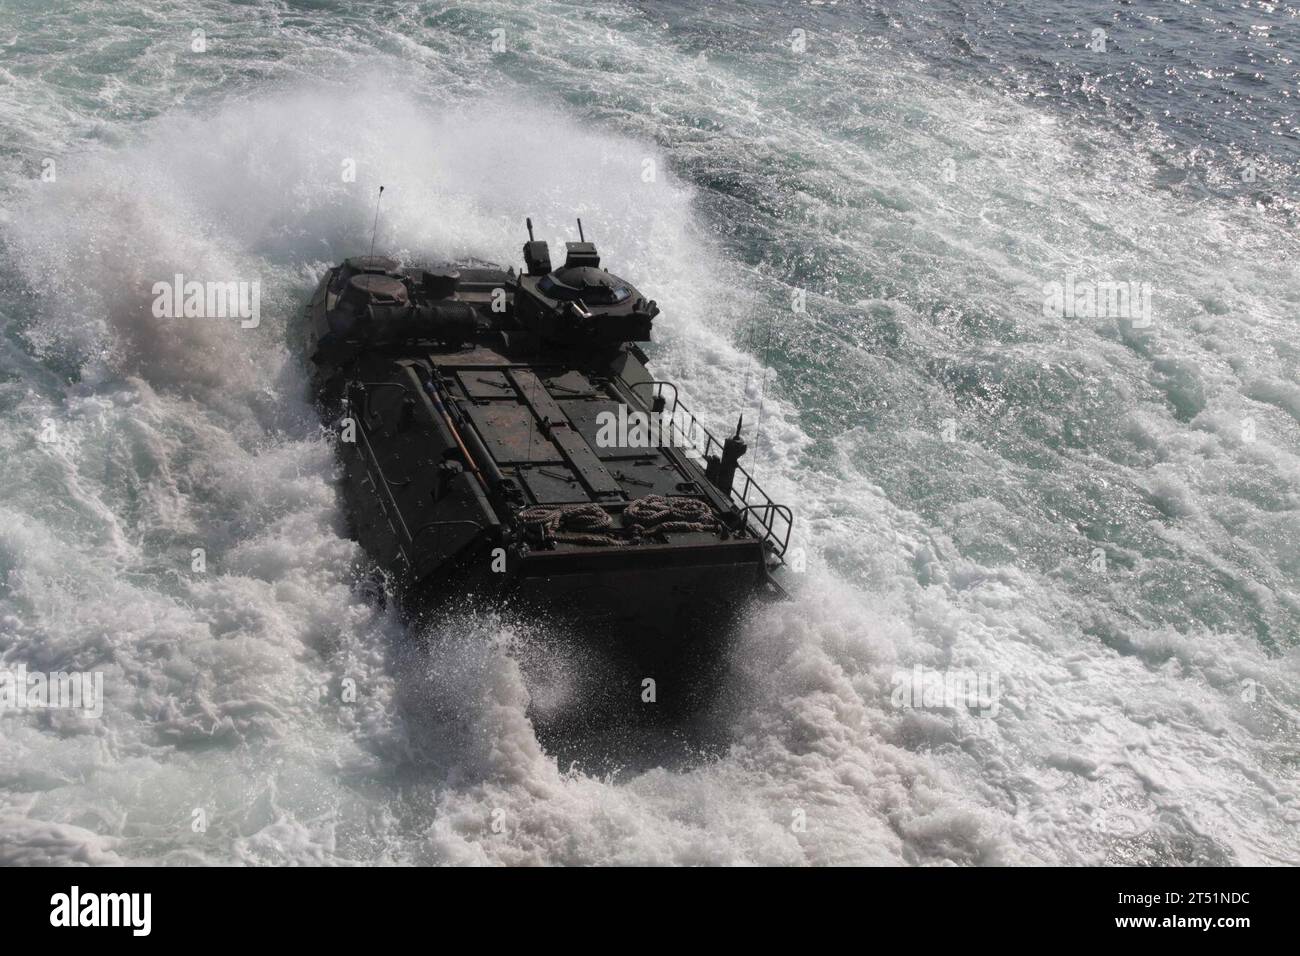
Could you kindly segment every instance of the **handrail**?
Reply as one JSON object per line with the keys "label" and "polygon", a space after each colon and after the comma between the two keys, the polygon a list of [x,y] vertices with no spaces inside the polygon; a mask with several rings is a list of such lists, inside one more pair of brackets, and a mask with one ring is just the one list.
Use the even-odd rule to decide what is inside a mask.
{"label": "handrail", "polygon": [[[769,501],[763,504],[747,505],[741,509],[741,519],[746,521],[750,514],[755,514],[756,519],[763,528],[767,530],[764,540],[771,540],[773,552],[781,559],[788,547],[793,521],[792,510],[787,506]],[[774,526],[773,513],[784,522],[783,531],[778,531]],[[763,517],[756,517],[759,511],[763,511]]]}
{"label": "handrail", "polygon": [[[757,484],[750,473],[742,466],[737,464],[738,475],[744,478],[743,486],[737,491],[737,482],[733,481],[729,496],[735,506],[739,508],[742,525],[764,541],[778,559],[782,559],[788,546],[793,524],[792,510],[788,507],[777,503]],[[659,390],[652,392],[652,397],[660,396],[665,385],[673,390],[673,399],[669,416],[669,445],[686,449],[698,456],[701,463],[706,463],[710,453],[722,450],[722,444],[680,399],[677,386],[670,381],[648,380],[629,385],[635,395],[636,388],[648,386]],[[704,434],[703,444],[694,436],[696,427]],[[687,420],[687,428],[683,428],[678,418],[679,413]],[[680,444],[673,440],[679,435],[683,440]],[[758,527],[748,524],[751,516]]]}

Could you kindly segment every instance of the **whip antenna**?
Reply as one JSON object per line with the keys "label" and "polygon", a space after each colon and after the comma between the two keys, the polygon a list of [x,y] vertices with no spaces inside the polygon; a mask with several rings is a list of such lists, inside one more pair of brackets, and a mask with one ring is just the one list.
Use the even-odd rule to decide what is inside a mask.
{"label": "whip antenna", "polygon": [[768,368],[771,363],[771,349],[775,322],[773,318],[769,322],[767,338],[764,350],[764,362],[761,370],[760,393],[757,427],[755,437],[755,452],[751,477],[756,474],[764,449],[762,432],[764,407]]}
{"label": "whip antenna", "polygon": [[380,185],[376,204],[374,222],[372,233],[372,240],[369,257],[373,257],[373,253],[378,224],[380,204],[384,190],[384,186]]}

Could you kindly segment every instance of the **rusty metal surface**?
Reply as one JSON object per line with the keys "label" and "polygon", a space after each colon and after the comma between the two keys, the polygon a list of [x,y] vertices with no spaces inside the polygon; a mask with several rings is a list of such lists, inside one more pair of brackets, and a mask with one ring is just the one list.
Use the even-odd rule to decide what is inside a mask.
{"label": "rusty metal surface", "polygon": [[456,376],[467,396],[476,400],[484,399],[515,398],[516,394],[513,385],[503,371],[469,370],[458,372]]}
{"label": "rusty metal surface", "polygon": [[621,397],[604,380],[595,380],[583,370],[550,365],[525,368],[504,363],[495,367],[484,362],[483,349],[460,357],[474,361],[476,367],[452,366],[445,359],[440,363],[465,397],[460,403],[487,451],[498,465],[517,478],[531,501],[538,504],[564,504],[596,501],[609,505],[653,495],[702,496],[702,490],[660,448],[626,444],[627,435],[616,436],[613,442],[597,442],[602,412],[618,418]]}
{"label": "rusty metal surface", "polygon": [[519,468],[519,477],[536,504],[570,504],[586,503],[592,500],[583,485],[567,465],[560,464],[538,465]]}
{"label": "rusty metal surface", "polygon": [[621,495],[622,488],[609,472],[578,432],[569,427],[552,429],[552,436],[564,453],[570,464],[594,495],[601,496]]}
{"label": "rusty metal surface", "polygon": [[503,466],[516,463],[563,463],[563,458],[552,441],[548,438],[528,407],[516,401],[505,400],[482,404],[464,406],[488,452],[498,464]]}

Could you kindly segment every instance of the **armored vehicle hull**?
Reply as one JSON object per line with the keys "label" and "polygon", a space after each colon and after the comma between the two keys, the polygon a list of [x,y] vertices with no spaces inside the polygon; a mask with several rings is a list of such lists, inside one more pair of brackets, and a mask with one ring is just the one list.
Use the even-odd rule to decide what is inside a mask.
{"label": "armored vehicle hull", "polygon": [[662,696],[689,685],[680,675],[714,652],[742,606],[754,597],[780,594],[771,572],[781,564],[790,531],[791,511],[767,497],[737,462],[746,449],[739,434],[720,443],[684,408],[671,384],[653,379],[637,341],[647,341],[657,308],[623,280],[601,269],[591,243],[570,243],[566,267],[552,271],[545,242],[525,245],[526,272],[476,262],[421,269],[378,257],[353,258],[324,275],[308,307],[309,344],[319,404],[338,433],[346,505],[355,539],[400,584],[404,603],[421,608],[456,608],[474,600],[496,602],[555,626],[625,668],[630,693],[647,677],[665,681]]}

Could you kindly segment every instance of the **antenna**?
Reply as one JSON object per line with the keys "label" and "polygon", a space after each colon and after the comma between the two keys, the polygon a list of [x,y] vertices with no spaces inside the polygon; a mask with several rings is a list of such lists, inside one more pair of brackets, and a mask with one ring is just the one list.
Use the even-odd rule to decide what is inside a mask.
{"label": "antenna", "polygon": [[530,242],[534,240],[533,227],[532,222],[530,217],[526,217],[526,226],[528,231],[529,237]]}
{"label": "antenna", "polygon": [[369,257],[373,257],[373,253],[378,222],[380,204],[384,190],[384,186],[380,185],[375,209],[374,226],[372,232],[372,241],[370,249]]}
{"label": "antenna", "polygon": [[762,377],[760,381],[760,399],[758,409],[758,418],[755,436],[755,453],[752,468],[751,480],[757,472],[764,448],[762,444],[762,428],[768,367],[771,363],[771,349],[774,327],[774,320],[769,320],[768,334],[764,352],[764,362],[761,372]]}
{"label": "antenna", "polygon": [[580,217],[577,220],[578,231],[579,229],[580,241],[585,241],[585,237],[583,233],[582,223]]}
{"label": "antenna", "polygon": [[735,438],[740,438],[741,434],[741,430],[743,425],[743,412],[739,417],[736,431]]}

